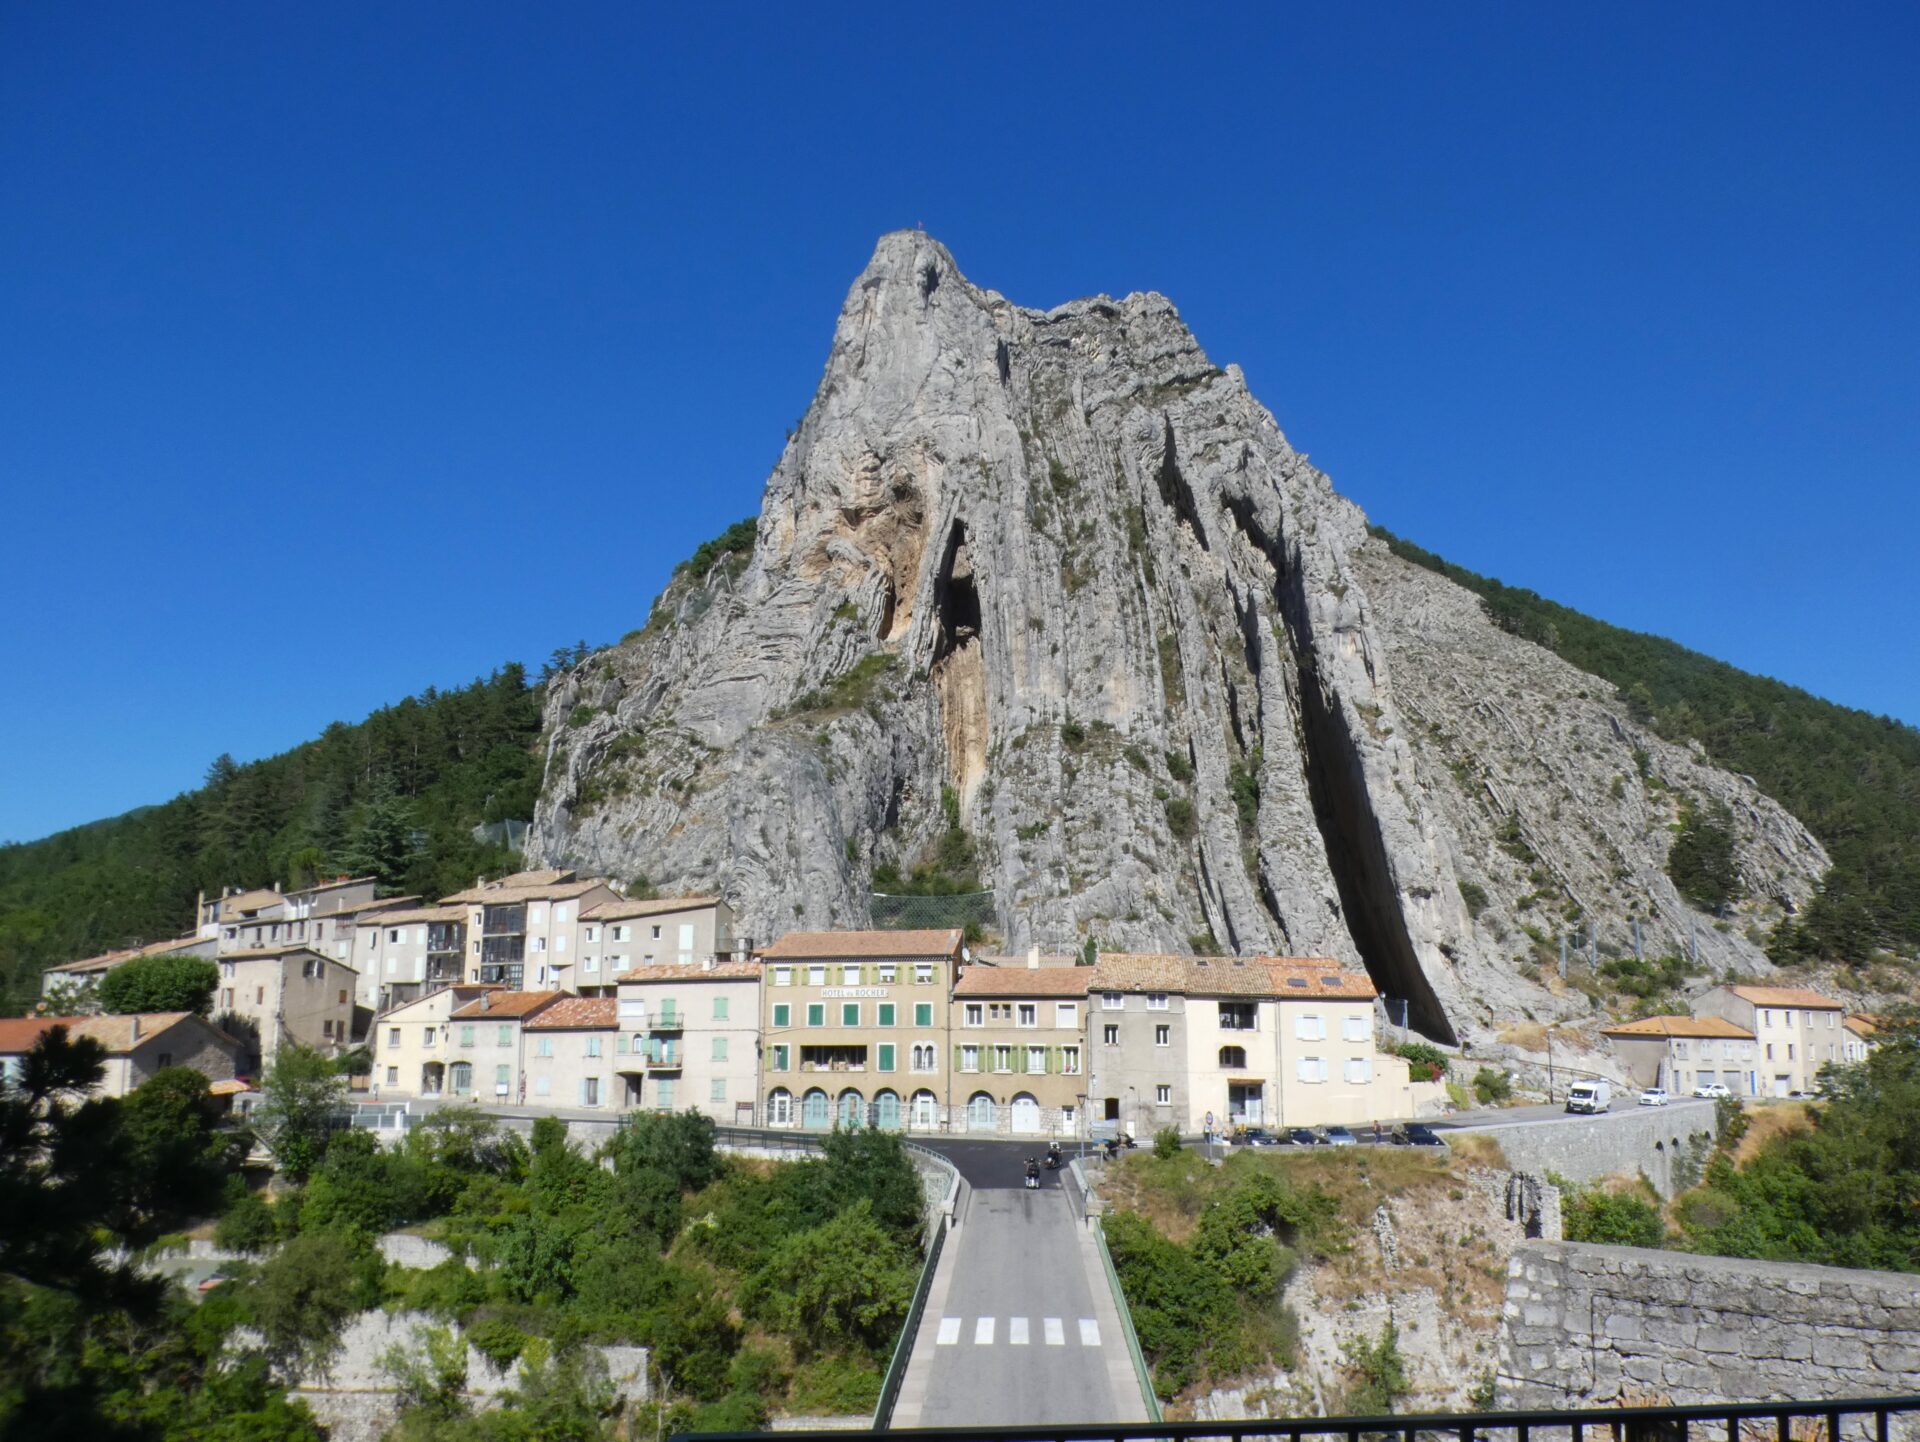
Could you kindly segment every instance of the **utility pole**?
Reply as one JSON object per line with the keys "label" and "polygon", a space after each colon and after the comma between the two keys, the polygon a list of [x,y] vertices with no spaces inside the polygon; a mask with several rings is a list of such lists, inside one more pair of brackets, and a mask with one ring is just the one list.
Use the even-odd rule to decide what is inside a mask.
{"label": "utility pole", "polygon": [[1597,975],[1597,922],[1590,919],[1588,936],[1589,948],[1589,969],[1590,975]]}
{"label": "utility pole", "polygon": [[1642,932],[1640,920],[1637,915],[1632,918],[1632,926],[1634,953],[1636,962],[1644,961],[1642,939]]}
{"label": "utility pole", "polygon": [[1559,947],[1559,970],[1563,981],[1568,975],[1568,950],[1566,933],[1562,932],[1558,937]]}

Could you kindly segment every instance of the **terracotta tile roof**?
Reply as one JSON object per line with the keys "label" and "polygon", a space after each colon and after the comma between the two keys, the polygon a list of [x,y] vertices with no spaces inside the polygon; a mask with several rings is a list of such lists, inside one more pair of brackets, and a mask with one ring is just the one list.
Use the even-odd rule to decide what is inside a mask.
{"label": "terracotta tile roof", "polygon": [[0,1019],[0,1053],[13,1054],[28,1052],[43,1033],[55,1026],[65,1026],[71,1035],[88,1037],[101,1043],[109,1054],[120,1055],[147,1043],[189,1019],[198,1021],[220,1036],[226,1036],[192,1012],[163,1013],[69,1017],[37,1017]]}
{"label": "terracotta tile roof", "polygon": [[1095,967],[1028,967],[1023,961],[999,966],[976,964],[964,967],[954,989],[956,995],[980,996],[1084,997],[1093,983]]}
{"label": "terracotta tile roof", "polygon": [[1792,1008],[1815,1010],[1844,1010],[1843,1003],[1806,988],[1737,985],[1727,988],[1731,993],[1752,1004],[1765,1007]]}
{"label": "terracotta tile roof", "polygon": [[441,904],[387,911],[358,913],[357,926],[376,927],[417,923],[444,922],[464,922],[468,914],[467,907]]}
{"label": "terracotta tile roof", "polygon": [[569,994],[557,991],[519,992],[509,991],[493,993],[463,1005],[452,1013],[453,1018],[462,1020],[481,1019],[497,1019],[508,1020],[530,1016],[556,1000]]}
{"label": "terracotta tile roof", "polygon": [[259,947],[249,946],[223,952],[210,959],[223,963],[241,963],[263,960],[282,960],[295,955],[311,955],[343,970],[358,972],[349,963],[330,956],[312,945],[305,942]]}
{"label": "terracotta tile roof", "polygon": [[566,997],[543,1008],[526,1023],[527,1029],[615,1029],[618,1023],[618,1001],[613,998]]}
{"label": "terracotta tile roof", "polygon": [[378,878],[371,876],[354,877],[342,876],[326,881],[318,882],[295,893],[301,895],[312,895],[331,890],[350,886],[377,882]]}
{"label": "terracotta tile roof", "polygon": [[1854,1034],[1863,1038],[1870,1038],[1878,1034],[1881,1029],[1882,1024],[1879,1018],[1865,1014],[1850,1014],[1844,1018],[1842,1025]]}
{"label": "terracotta tile roof", "polygon": [[206,939],[195,936],[187,936],[111,952],[79,960],[46,967],[46,972],[88,972],[106,970],[125,961],[141,957],[174,953],[204,943]]}
{"label": "terracotta tile roof", "polygon": [[473,888],[442,898],[442,904],[463,904],[508,905],[522,902],[546,900],[568,900],[602,888],[612,889],[604,878],[523,883],[509,879]]}
{"label": "terracotta tile roof", "polygon": [[286,898],[278,891],[262,888],[256,888],[218,899],[221,918],[227,919],[242,911],[258,911],[268,906],[283,904]]}
{"label": "terracotta tile roof", "polygon": [[1721,1018],[1666,1015],[1652,1017],[1602,1028],[1602,1035],[1634,1037],[1720,1038],[1752,1041],[1755,1034]]}
{"label": "terracotta tile roof", "polygon": [[707,908],[717,905],[720,899],[716,896],[685,896],[681,897],[644,899],[623,899],[598,903],[585,909],[581,914],[583,920],[616,920]]}
{"label": "terracotta tile roof", "polygon": [[1101,955],[1093,969],[1095,974],[1091,989],[1116,992],[1167,991],[1184,991],[1189,958],[1174,955],[1111,953]]}
{"label": "terracotta tile roof", "polygon": [[1372,1000],[1379,994],[1370,977],[1363,971],[1344,970],[1335,961],[1312,958],[1264,958],[1257,958],[1269,974],[1275,996],[1283,998],[1307,995],[1349,1000]]}
{"label": "terracotta tile roof", "polygon": [[251,1090],[251,1085],[247,1082],[236,1079],[229,1079],[213,1082],[208,1086],[209,1094],[217,1096],[229,1096],[242,1094]]}
{"label": "terracotta tile roof", "polygon": [[862,958],[939,958],[952,956],[958,951],[963,935],[959,929],[939,930],[890,930],[790,932],[762,952],[763,957],[776,960]]}
{"label": "terracotta tile roof", "polygon": [[668,984],[714,980],[760,980],[764,969],[760,962],[752,960],[717,961],[709,968],[696,963],[645,963],[615,975],[621,986],[638,983]]}

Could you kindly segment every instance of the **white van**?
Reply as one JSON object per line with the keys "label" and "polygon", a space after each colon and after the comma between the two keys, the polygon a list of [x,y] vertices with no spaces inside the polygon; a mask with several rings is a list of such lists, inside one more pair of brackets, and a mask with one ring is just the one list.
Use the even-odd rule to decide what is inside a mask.
{"label": "white van", "polygon": [[1570,1113],[1602,1113],[1608,1110],[1611,1099],[1610,1085],[1605,1081],[1577,1082],[1569,1088],[1565,1110]]}

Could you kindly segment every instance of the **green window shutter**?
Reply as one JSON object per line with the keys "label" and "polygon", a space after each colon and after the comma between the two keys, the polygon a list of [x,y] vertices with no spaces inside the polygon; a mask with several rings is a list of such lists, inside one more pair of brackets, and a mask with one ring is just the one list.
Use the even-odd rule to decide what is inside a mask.
{"label": "green window shutter", "polygon": [[777,1028],[786,1028],[790,1026],[790,1016],[791,1008],[789,1003],[775,1003],[772,1008],[772,1024]]}
{"label": "green window shutter", "polygon": [[860,1004],[855,1000],[854,1002],[842,1002],[842,1025],[849,1027],[858,1027],[860,1023]]}
{"label": "green window shutter", "polygon": [[724,1062],[728,1060],[728,1039],[724,1036],[717,1036],[712,1039],[712,1060],[716,1062]]}
{"label": "green window shutter", "polygon": [[713,1020],[724,1021],[729,1019],[728,1013],[729,999],[723,996],[715,996],[713,1004]]}
{"label": "green window shutter", "polygon": [[895,1025],[895,1017],[896,1011],[895,1004],[891,1002],[883,1002],[878,1004],[876,1025],[883,1027],[891,1027]]}
{"label": "green window shutter", "polygon": [[931,1003],[915,1003],[915,1025],[921,1027],[932,1026],[932,1019],[933,1007]]}
{"label": "green window shutter", "polygon": [[895,1045],[890,1043],[883,1043],[878,1045],[878,1070],[882,1072],[893,1072],[895,1068]]}
{"label": "green window shutter", "polygon": [[510,1025],[502,1025],[497,1028],[496,1044],[500,1046],[510,1046],[512,1042],[512,1029]]}
{"label": "green window shutter", "polygon": [[953,1049],[953,1071],[958,1072],[961,1070],[962,1060],[962,1047],[956,1044]]}
{"label": "green window shutter", "polygon": [[812,1027],[820,1027],[825,1025],[825,1008],[824,1003],[809,1003],[807,1009],[807,1026]]}

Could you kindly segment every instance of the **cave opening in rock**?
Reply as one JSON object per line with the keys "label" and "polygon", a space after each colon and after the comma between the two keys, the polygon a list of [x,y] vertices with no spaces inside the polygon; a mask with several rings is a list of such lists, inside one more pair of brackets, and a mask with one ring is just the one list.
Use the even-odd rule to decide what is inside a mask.
{"label": "cave opening in rock", "polygon": [[963,808],[969,808],[978,785],[985,773],[988,742],[987,691],[981,604],[964,524],[956,520],[950,530],[934,588],[935,620],[930,677],[940,702],[942,729],[947,751],[949,777]]}
{"label": "cave opening in rock", "polygon": [[981,608],[970,559],[964,524],[956,520],[951,528],[935,585],[934,597],[937,621],[932,662],[935,666],[971,639],[979,636],[981,625]]}

